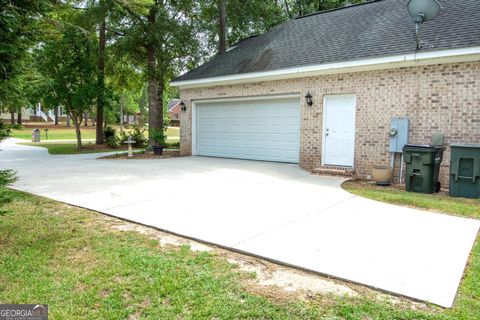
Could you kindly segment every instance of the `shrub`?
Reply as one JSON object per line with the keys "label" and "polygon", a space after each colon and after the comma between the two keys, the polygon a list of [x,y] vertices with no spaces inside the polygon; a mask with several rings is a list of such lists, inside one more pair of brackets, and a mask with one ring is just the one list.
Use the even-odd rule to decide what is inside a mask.
{"label": "shrub", "polygon": [[12,170],[0,170],[0,188],[8,186],[14,183],[17,179],[17,178],[14,171]]}
{"label": "shrub", "polygon": [[6,138],[10,136],[10,128],[6,125],[0,120],[0,142]]}
{"label": "shrub", "polygon": [[108,126],[104,128],[104,134],[105,144],[110,147],[113,148],[117,148],[119,144],[119,142],[116,133],[116,129],[110,126]]}
{"label": "shrub", "polygon": [[180,142],[174,142],[172,143],[167,143],[167,146],[173,148],[179,148],[180,146]]}
{"label": "shrub", "polygon": [[10,124],[10,129],[17,130],[21,130],[23,127],[23,125],[19,124],[12,124],[11,126]]}
{"label": "shrub", "polygon": [[157,143],[157,144],[162,146],[166,144],[166,141],[167,137],[165,133],[166,133],[166,128],[165,126],[161,129],[153,129],[150,134],[150,138]]}
{"label": "shrub", "polygon": [[106,126],[104,129],[103,135],[104,133],[104,138],[107,139],[113,136],[116,136],[116,129],[110,126]]}
{"label": "shrub", "polygon": [[132,145],[133,147],[138,148],[142,148],[146,146],[148,142],[148,141],[145,136],[145,132],[146,130],[142,127],[137,125],[133,125],[133,130],[128,133],[125,131],[121,131],[119,139],[122,144],[126,141],[127,141],[130,136],[136,143]]}
{"label": "shrub", "polygon": [[2,209],[2,206],[6,204],[11,202],[13,200],[12,193],[5,189],[5,188],[13,183],[17,180],[17,178],[14,171],[12,170],[0,170],[0,215],[2,215],[6,212]]}
{"label": "shrub", "polygon": [[119,146],[119,142],[117,137],[115,136],[110,136],[106,138],[105,139],[105,144],[111,148],[117,148]]}

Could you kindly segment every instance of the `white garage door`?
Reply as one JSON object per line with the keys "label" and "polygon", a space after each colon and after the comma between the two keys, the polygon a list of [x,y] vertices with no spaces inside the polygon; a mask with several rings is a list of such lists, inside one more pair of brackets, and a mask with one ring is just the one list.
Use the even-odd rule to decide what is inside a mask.
{"label": "white garage door", "polygon": [[298,98],[289,98],[287,99],[273,99],[265,100],[204,103],[196,103],[196,151],[197,155],[220,157],[271,161],[299,163],[300,131],[300,103]]}

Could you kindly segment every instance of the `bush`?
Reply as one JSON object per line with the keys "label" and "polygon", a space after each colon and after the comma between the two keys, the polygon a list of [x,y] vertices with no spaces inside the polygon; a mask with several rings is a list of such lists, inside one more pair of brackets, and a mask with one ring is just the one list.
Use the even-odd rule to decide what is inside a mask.
{"label": "bush", "polygon": [[105,144],[111,148],[117,148],[119,146],[119,142],[117,137],[115,136],[110,136],[106,138],[105,139]]}
{"label": "bush", "polygon": [[167,146],[173,148],[179,148],[180,146],[180,142],[174,142],[172,143],[167,143]]}
{"label": "bush", "polygon": [[10,128],[6,125],[0,120],[0,142],[6,138],[10,136]]}
{"label": "bush", "polygon": [[106,126],[104,129],[103,135],[104,133],[104,138],[107,139],[113,136],[115,137],[116,135],[116,129],[110,126]]}
{"label": "bush", "polygon": [[17,178],[14,171],[12,170],[0,170],[0,188],[6,187],[14,183],[17,179]]}
{"label": "bush", "polygon": [[2,206],[6,204],[11,202],[13,199],[11,192],[4,188],[14,183],[17,179],[17,178],[14,171],[12,170],[0,170],[0,215],[2,215],[6,212],[2,209]]}
{"label": "bush", "polygon": [[166,144],[166,141],[167,137],[165,133],[166,133],[166,127],[165,127],[161,129],[153,129],[150,135],[150,138],[155,141],[158,145],[162,146]]}
{"label": "bush", "polygon": [[10,129],[17,130],[21,130],[23,127],[23,125],[19,124],[12,124],[11,126],[10,124]]}
{"label": "bush", "polygon": [[106,145],[112,148],[117,148],[119,144],[119,142],[116,133],[116,129],[110,126],[108,126],[104,128],[104,137]]}
{"label": "bush", "polygon": [[133,147],[138,148],[143,148],[147,146],[148,140],[147,138],[146,140],[145,133],[146,129],[140,126],[136,125],[134,125],[132,131],[128,133],[124,131],[121,131],[119,139],[122,144],[126,141],[127,141],[130,136],[136,143],[132,145]]}

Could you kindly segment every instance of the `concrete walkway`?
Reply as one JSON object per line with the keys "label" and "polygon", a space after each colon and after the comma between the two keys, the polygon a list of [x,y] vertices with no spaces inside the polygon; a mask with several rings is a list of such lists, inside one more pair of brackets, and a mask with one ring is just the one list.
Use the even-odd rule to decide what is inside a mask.
{"label": "concrete walkway", "polygon": [[378,202],[355,196],[341,189],[342,179],[312,176],[295,165],[276,163],[196,157],[156,160],[96,160],[97,154],[49,156],[46,149],[17,145],[11,139],[0,146],[0,168],[10,168],[18,171],[20,178],[15,188],[180,234],[281,262],[447,307],[451,307],[468,258],[480,226],[479,221],[411,209]]}

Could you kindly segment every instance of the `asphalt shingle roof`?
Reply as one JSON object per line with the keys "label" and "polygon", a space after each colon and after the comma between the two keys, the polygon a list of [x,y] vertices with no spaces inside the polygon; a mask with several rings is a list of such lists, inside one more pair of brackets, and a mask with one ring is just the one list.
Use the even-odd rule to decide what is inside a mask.
{"label": "asphalt shingle roof", "polygon": [[[407,9],[407,0],[378,0],[372,2],[314,14],[290,20],[277,26],[265,34],[250,38],[242,42],[235,48],[221,55],[175,79],[175,81],[190,80],[254,72],[269,71],[294,67],[347,61],[389,55],[405,54],[415,52],[414,22]],[[421,39],[429,44],[422,51],[480,46],[480,0],[439,0],[444,10],[433,20],[420,25]]]}

